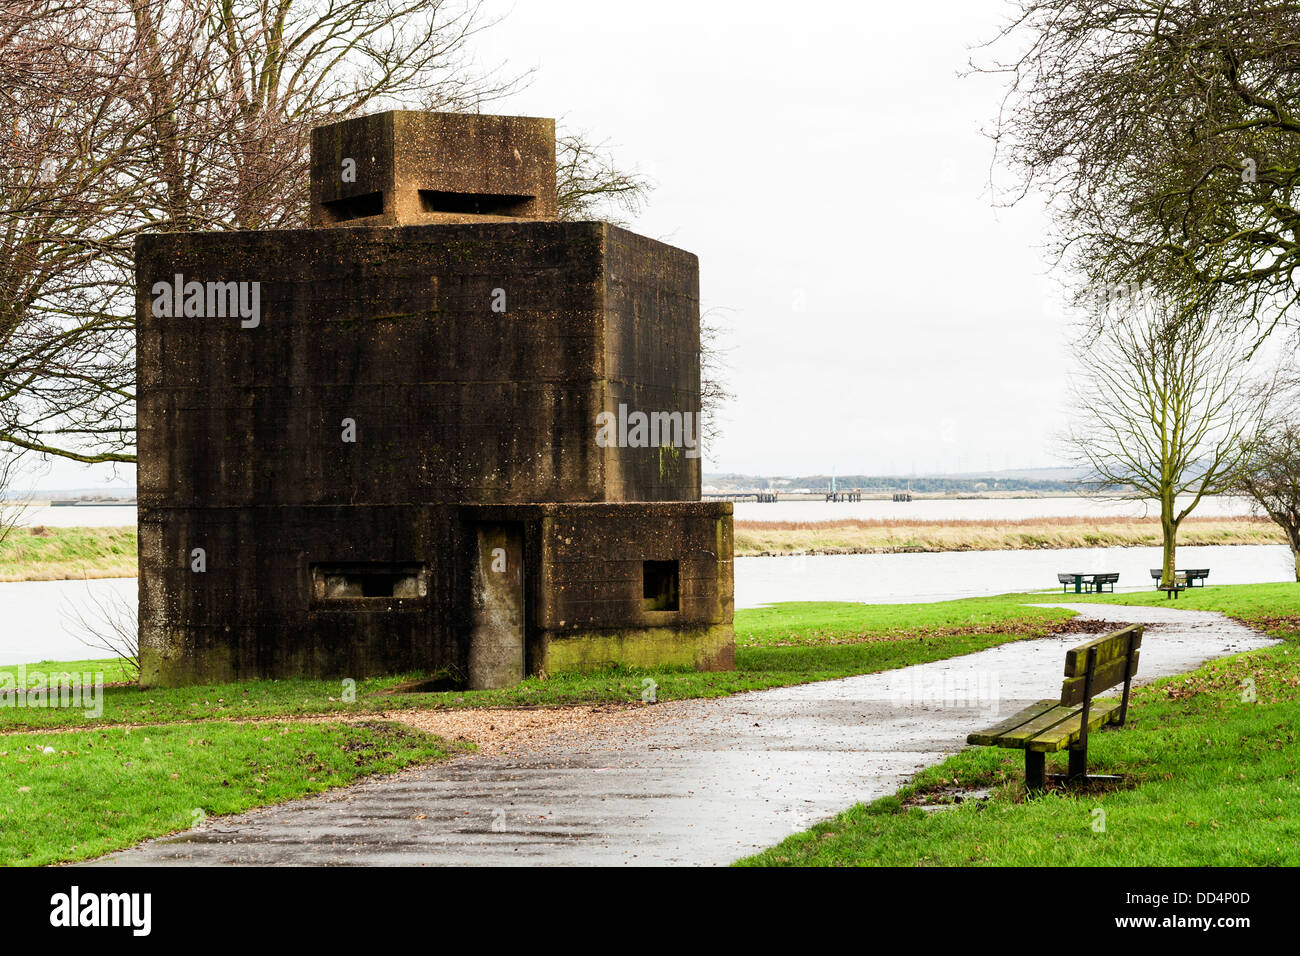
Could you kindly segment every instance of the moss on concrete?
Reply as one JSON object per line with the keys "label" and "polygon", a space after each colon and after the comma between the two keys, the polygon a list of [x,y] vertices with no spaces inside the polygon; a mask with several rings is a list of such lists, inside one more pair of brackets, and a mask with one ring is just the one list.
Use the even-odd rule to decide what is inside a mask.
{"label": "moss on concrete", "polygon": [[544,670],[547,674],[592,672],[618,665],[643,668],[685,667],[703,670],[725,670],[734,668],[734,630],[731,623],[678,628],[623,629],[599,632],[588,632],[572,637],[552,637],[547,645]]}

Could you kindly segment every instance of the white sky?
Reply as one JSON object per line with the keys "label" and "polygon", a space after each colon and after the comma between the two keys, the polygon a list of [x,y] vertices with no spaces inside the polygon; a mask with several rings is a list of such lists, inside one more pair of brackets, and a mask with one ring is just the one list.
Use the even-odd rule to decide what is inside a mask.
{"label": "white sky", "polygon": [[[487,0],[487,11],[504,18],[475,42],[483,63],[537,69],[530,86],[491,111],[549,116],[611,142],[619,161],[648,175],[657,187],[632,228],[700,255],[702,308],[725,310],[730,387],[737,394],[724,419],[724,437],[706,460],[706,470],[785,474],[986,470],[1056,464],[1052,437],[1063,420],[1067,363],[1062,298],[1042,251],[1046,220],[1037,202],[995,211],[986,187],[992,146],[982,134],[997,110],[1002,88],[994,77],[959,78],[973,45],[990,37],[1008,11],[1005,0],[773,3],[708,0]],[[50,488],[99,485],[107,474],[60,462],[40,483]]]}
{"label": "white sky", "polygon": [[551,116],[610,140],[620,161],[636,166],[657,184],[648,207],[632,227],[700,255],[702,308],[728,310],[730,384],[737,397],[726,416],[723,440],[706,460],[706,470],[788,474],[982,470],[1055,464],[1053,436],[1062,421],[1066,362],[1063,299],[1042,250],[1046,220],[1037,202],[1010,211],[993,209],[987,186],[992,145],[981,133],[996,113],[1002,86],[992,77],[959,77],[975,45],[991,37],[1008,12],[1005,0],[928,0],[924,2],[772,2],[556,0],[488,0],[504,18],[477,45],[485,61],[537,67],[530,87],[492,111]]}

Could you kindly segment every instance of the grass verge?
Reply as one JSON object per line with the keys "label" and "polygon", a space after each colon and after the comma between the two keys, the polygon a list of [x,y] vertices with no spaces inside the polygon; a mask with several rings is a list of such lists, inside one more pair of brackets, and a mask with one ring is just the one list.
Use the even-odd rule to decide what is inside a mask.
{"label": "grass verge", "polygon": [[[1158,546],[1161,542],[1159,523],[1153,519],[1064,517],[1004,521],[847,520],[823,522],[736,522],[734,542],[736,556],[807,554],[924,552]],[[0,582],[137,576],[135,527],[96,528],[19,527],[0,546]],[[1281,530],[1267,518],[1242,516],[1218,518],[1189,518],[1180,529],[1180,545],[1285,544]]]}
{"label": "grass verge", "polygon": [[[977,598],[928,604],[870,605],[843,603],[797,603],[736,612],[736,670],[723,672],[622,668],[587,674],[559,674],[544,680],[531,677],[512,689],[373,696],[375,692],[428,675],[412,674],[356,681],[355,699],[347,700],[342,682],[301,679],[256,681],[166,689],[131,686],[104,686],[102,718],[89,719],[83,709],[17,706],[17,695],[0,695],[0,731],[110,724],[153,724],[189,721],[381,713],[394,709],[639,703],[647,677],[656,683],[658,700],[709,697],[869,673],[966,654],[1009,641],[1045,636],[1073,616],[1069,610],[1026,608],[1003,598]],[[105,685],[122,679],[120,667],[112,662],[44,662],[26,666],[28,682],[39,671],[52,683],[61,672],[93,672],[102,663]],[[0,667],[0,689],[5,686],[4,674],[16,675],[17,667]]]}
{"label": "grass verge", "polygon": [[86,859],[154,837],[188,829],[207,816],[234,813],[344,785],[366,775],[393,771],[412,764],[446,757],[448,747],[438,738],[395,724],[266,723],[238,724],[212,722],[202,725],[17,735],[0,738],[0,865],[39,865]]}

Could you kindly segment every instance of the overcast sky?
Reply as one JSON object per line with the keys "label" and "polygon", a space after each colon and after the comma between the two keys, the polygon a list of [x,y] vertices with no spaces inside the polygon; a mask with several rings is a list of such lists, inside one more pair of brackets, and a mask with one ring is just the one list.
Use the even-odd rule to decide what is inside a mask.
{"label": "overcast sky", "polygon": [[[1066,324],[1059,287],[1046,270],[1043,211],[1035,201],[1008,211],[993,208],[987,185],[992,146],[981,133],[995,114],[1002,88],[994,77],[959,77],[974,45],[991,36],[1008,12],[1005,0],[768,3],[677,0],[613,3],[608,0],[487,0],[486,10],[503,19],[475,44],[483,63],[536,69],[529,86],[491,111],[547,116],[610,141],[620,161],[648,175],[656,185],[648,206],[631,226],[700,256],[702,306],[725,316],[729,384],[737,396],[725,415],[723,437],[706,460],[706,470],[785,474],[983,470],[1055,464],[1053,436],[1063,416]],[[97,483],[104,474],[59,464],[43,482],[53,488]]]}
{"label": "overcast sky", "polygon": [[993,209],[987,186],[992,144],[981,134],[995,114],[1002,89],[996,78],[959,76],[976,45],[992,36],[1008,12],[1005,0],[768,3],[673,0],[610,3],[606,0],[490,0],[504,18],[478,46],[485,60],[537,67],[531,86],[508,102],[511,112],[552,116],[611,140],[619,158],[651,176],[657,187],[634,229],[700,255],[702,308],[723,310],[727,320],[729,380],[736,397],[707,470],[789,474],[971,470],[1051,464],[1065,397],[1065,321],[1059,287],[1046,272],[1043,211],[1036,201],[1010,211]]}

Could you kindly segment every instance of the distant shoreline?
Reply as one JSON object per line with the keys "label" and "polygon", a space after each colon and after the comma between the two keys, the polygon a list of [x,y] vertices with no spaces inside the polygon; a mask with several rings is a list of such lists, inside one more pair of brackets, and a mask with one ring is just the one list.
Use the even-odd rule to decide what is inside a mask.
{"label": "distant shoreline", "polygon": [[[920,492],[900,489],[896,492],[873,490],[861,490],[861,501],[894,501],[893,494],[909,494],[913,503],[920,501],[1069,499],[1073,498],[1112,501],[1132,500],[1131,496],[1121,494],[1092,493],[1080,491],[1048,491],[1016,490],[973,492],[960,491]],[[759,494],[777,494],[777,503],[800,501],[823,502],[831,492],[827,491],[802,492],[740,491],[711,491],[702,493],[703,500],[730,500],[752,498]],[[836,493],[841,494],[857,490],[850,488],[840,488]]]}
{"label": "distant shoreline", "polygon": [[17,526],[0,543],[0,582],[46,581],[138,576],[136,527],[75,527]]}
{"label": "distant shoreline", "polygon": [[[1160,546],[1160,525],[1156,518],[1123,518],[1060,517],[1006,520],[843,519],[823,522],[737,521],[734,528],[735,557],[920,553]],[[137,576],[137,543],[135,527],[19,527],[0,546],[0,583]],[[1188,518],[1180,531],[1179,546],[1286,544],[1282,531],[1267,518],[1252,516]]]}
{"label": "distant shoreline", "polygon": [[[1153,518],[1054,517],[1013,520],[981,519],[922,520],[918,519],[847,519],[823,522],[736,521],[734,533],[734,556],[739,557],[854,554],[934,553],[941,552],[1030,550],[1161,546],[1160,522]],[[1179,531],[1179,546],[1286,544],[1281,529],[1267,518],[1251,516],[1187,518]]]}

